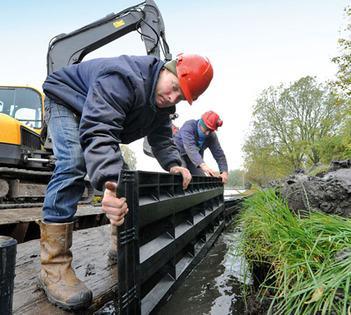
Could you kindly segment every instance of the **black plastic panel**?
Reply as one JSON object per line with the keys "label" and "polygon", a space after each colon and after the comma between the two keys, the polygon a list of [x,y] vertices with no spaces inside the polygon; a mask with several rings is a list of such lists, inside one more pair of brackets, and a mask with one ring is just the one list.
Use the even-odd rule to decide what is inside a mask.
{"label": "black plastic panel", "polygon": [[163,173],[132,171],[122,171],[118,188],[118,195],[126,197],[129,210],[124,224],[118,230],[118,258],[119,286],[118,305],[120,314],[149,314],[176,286],[190,271],[195,264],[203,257],[225,226],[225,209],[223,193],[223,185],[219,179],[211,177],[194,176],[187,190],[182,190],[182,176]]}

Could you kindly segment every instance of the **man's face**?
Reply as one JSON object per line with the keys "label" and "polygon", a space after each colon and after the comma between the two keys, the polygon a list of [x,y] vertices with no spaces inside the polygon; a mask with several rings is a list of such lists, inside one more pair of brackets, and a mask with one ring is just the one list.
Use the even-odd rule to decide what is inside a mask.
{"label": "man's face", "polygon": [[201,130],[207,137],[209,135],[214,131],[210,129],[206,127],[205,127],[200,124],[199,126]]}
{"label": "man's face", "polygon": [[185,99],[180,88],[178,78],[171,72],[164,68],[160,73],[156,86],[155,95],[155,99],[157,107],[161,108],[165,108],[170,107],[175,105],[180,101]]}

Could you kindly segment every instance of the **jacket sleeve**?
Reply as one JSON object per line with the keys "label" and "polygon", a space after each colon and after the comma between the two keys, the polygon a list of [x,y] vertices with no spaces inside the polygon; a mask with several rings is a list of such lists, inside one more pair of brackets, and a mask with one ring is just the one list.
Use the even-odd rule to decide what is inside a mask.
{"label": "jacket sleeve", "polygon": [[119,145],[120,141],[120,135],[123,129],[123,124],[130,106],[134,103],[130,83],[115,75],[109,75],[100,78],[93,84],[89,90],[83,110],[80,125],[80,140],[84,155],[88,175],[93,186],[98,190],[102,190],[105,182],[109,180],[117,181],[124,162]]}
{"label": "jacket sleeve", "polygon": [[172,125],[168,115],[168,113],[163,120],[160,122],[160,126],[151,132],[147,137],[149,143],[151,147],[153,153],[155,157],[163,169],[167,171],[173,166],[181,166],[181,160],[180,155],[173,141],[172,134]]}
{"label": "jacket sleeve", "polygon": [[196,138],[195,140],[194,130],[190,124],[186,122],[181,128],[179,132],[182,139],[183,146],[186,153],[189,158],[193,164],[197,167],[204,162],[202,157],[196,144]]}
{"label": "jacket sleeve", "polygon": [[228,167],[226,157],[223,150],[222,149],[217,136],[216,133],[212,133],[211,136],[211,138],[209,142],[209,148],[212,154],[218,165],[218,167],[221,173],[224,172],[228,172]]}

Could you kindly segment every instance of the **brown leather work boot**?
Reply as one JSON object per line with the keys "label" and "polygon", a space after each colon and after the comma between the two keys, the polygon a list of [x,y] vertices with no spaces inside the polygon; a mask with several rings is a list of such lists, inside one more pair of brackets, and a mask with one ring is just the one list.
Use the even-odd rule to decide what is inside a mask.
{"label": "brown leather work boot", "polygon": [[41,244],[41,271],[39,277],[39,285],[45,292],[49,301],[54,304],[66,310],[76,310],[82,308],[87,307],[91,304],[92,296],[92,292],[86,287],[84,283],[77,278],[71,266],[72,258],[72,253],[70,249],[72,245],[72,241],[73,223],[49,223],[39,222],[41,233],[40,246]]}
{"label": "brown leather work boot", "polygon": [[109,259],[112,265],[117,263],[117,226],[111,224],[111,247],[108,254]]}

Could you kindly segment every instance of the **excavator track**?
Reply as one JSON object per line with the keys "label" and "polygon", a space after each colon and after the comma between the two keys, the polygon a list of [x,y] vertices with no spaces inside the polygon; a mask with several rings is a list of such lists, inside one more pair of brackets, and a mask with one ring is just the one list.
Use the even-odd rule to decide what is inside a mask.
{"label": "excavator track", "polygon": [[[4,167],[0,167],[0,209],[8,209],[21,207],[23,208],[38,207],[42,206],[45,195],[47,185],[51,177],[52,173],[51,171],[43,171]],[[89,181],[85,180],[85,190],[82,198],[80,202],[84,204],[90,203],[94,195],[94,190]]]}

